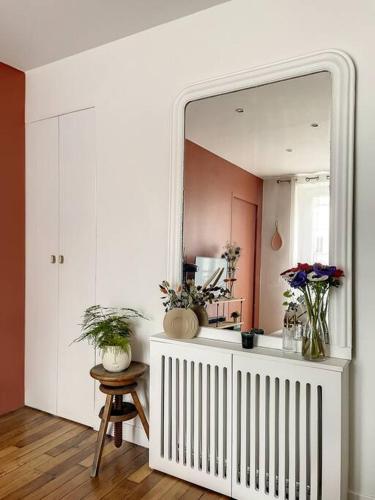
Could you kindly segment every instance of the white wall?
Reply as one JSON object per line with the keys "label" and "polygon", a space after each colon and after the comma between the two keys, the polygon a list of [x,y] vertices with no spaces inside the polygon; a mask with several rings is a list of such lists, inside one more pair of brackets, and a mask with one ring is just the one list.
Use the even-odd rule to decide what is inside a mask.
{"label": "white wall", "polygon": [[196,81],[328,48],[337,48],[349,52],[358,68],[356,143],[355,270],[355,357],[352,365],[351,438],[351,490],[375,497],[375,414],[374,368],[375,338],[373,330],[373,284],[375,280],[375,268],[373,261],[375,234],[371,222],[375,207],[373,188],[375,184],[374,98],[375,78],[374,60],[375,56],[375,3],[371,0],[314,0],[286,0],[279,2],[268,0],[233,0],[228,3],[38,69],[27,72],[27,121],[34,120],[95,104],[97,111],[98,157],[99,178],[97,298],[104,304],[123,304],[141,307],[153,320],[143,325],[135,357],[148,360],[147,336],[161,329],[162,312],[157,287],[158,282],[165,277],[168,215],[168,178],[170,157],[171,117],[172,104],[182,88]]}
{"label": "white wall", "polygon": [[[288,288],[285,281],[281,278],[280,273],[291,267],[291,233],[291,183],[285,182],[277,183],[276,179],[264,179],[263,184],[261,254],[260,297],[259,326],[264,329],[267,334],[281,330],[285,313],[282,292]],[[282,247],[278,251],[272,250],[271,241],[275,231],[275,224],[278,220],[278,229],[283,241]]]}

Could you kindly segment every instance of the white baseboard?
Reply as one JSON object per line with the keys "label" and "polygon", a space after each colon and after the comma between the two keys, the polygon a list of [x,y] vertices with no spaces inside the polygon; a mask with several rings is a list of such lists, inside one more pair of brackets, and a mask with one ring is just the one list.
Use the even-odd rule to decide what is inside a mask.
{"label": "white baseboard", "polygon": [[354,491],[349,491],[348,496],[348,500],[375,500],[375,497],[373,496],[361,495],[360,493],[352,492]]}
{"label": "white baseboard", "polygon": [[128,441],[140,446],[147,448],[149,447],[149,442],[147,438],[144,430],[142,426],[136,425],[130,422],[124,422],[123,429],[123,437],[125,441]]}

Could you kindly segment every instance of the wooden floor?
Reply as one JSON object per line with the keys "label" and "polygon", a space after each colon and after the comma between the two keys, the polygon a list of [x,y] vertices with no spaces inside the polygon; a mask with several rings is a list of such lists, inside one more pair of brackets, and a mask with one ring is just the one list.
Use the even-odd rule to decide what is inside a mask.
{"label": "wooden floor", "polygon": [[94,479],[90,478],[90,470],[97,433],[87,427],[26,407],[0,417],[0,499],[62,499],[69,500],[90,499],[193,499],[219,499],[224,497],[164,474],[148,469],[148,449],[125,442],[119,450],[113,447],[112,438],[108,438],[103,453],[101,469],[98,477]]}

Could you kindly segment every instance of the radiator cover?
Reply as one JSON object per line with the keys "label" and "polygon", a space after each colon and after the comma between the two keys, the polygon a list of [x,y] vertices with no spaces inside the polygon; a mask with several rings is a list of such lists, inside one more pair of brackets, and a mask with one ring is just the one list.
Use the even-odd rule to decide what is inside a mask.
{"label": "radiator cover", "polygon": [[321,363],[304,362],[297,354],[284,356],[278,351],[262,348],[246,351],[236,344],[198,339],[187,341],[175,341],[160,335],[151,339],[150,410],[150,463],[151,467],[237,499],[346,500],[347,476],[347,362],[343,360],[331,360]]}

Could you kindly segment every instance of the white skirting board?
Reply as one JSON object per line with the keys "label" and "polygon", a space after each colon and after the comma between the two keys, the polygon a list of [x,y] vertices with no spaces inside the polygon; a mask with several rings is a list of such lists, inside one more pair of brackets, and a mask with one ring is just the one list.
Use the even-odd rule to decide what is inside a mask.
{"label": "white skirting board", "polygon": [[354,491],[349,491],[348,496],[348,500],[375,500],[375,498],[374,496],[370,496],[362,495],[358,493],[352,492]]}

